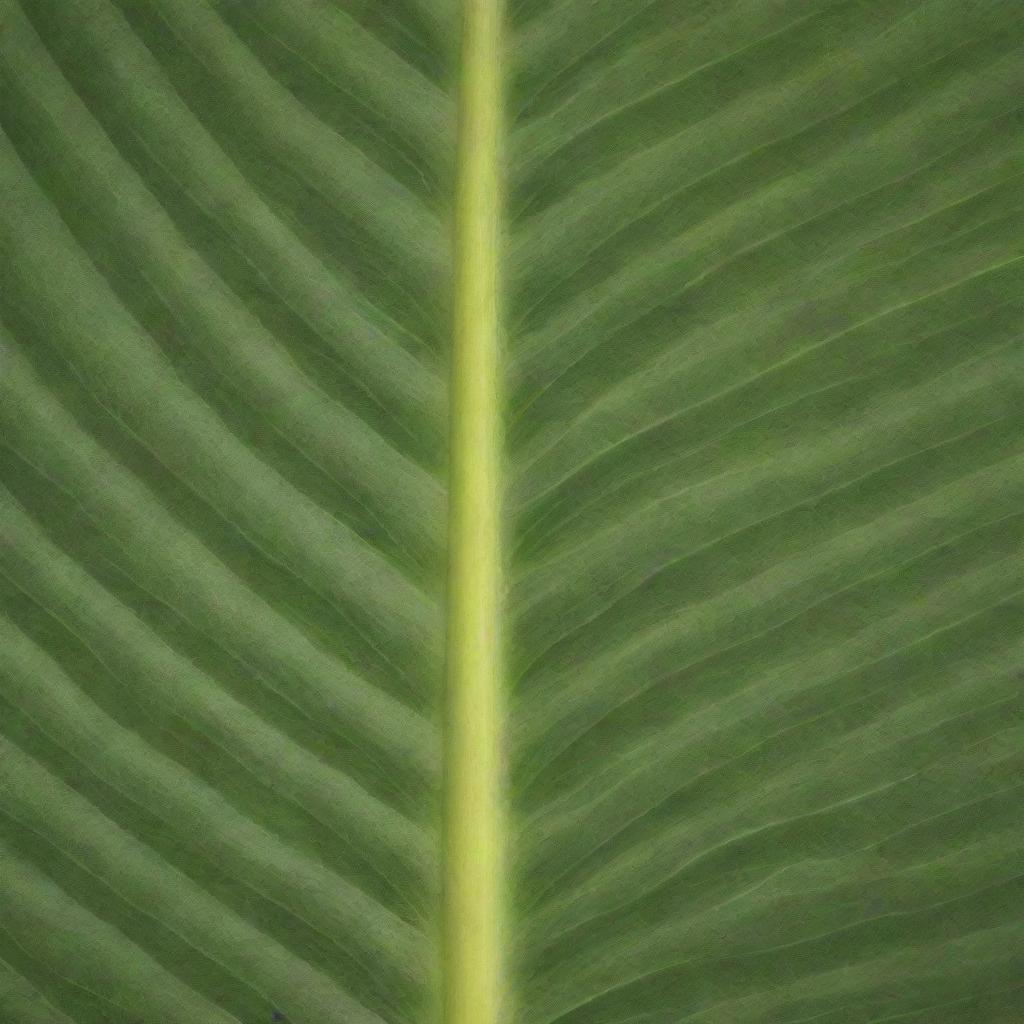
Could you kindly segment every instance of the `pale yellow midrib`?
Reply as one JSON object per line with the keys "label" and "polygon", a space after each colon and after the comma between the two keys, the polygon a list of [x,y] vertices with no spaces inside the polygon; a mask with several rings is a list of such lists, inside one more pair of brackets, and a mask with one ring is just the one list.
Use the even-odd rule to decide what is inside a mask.
{"label": "pale yellow midrib", "polygon": [[463,29],[459,106],[451,411],[450,533],[445,741],[443,940],[443,1024],[497,1024],[508,1006],[503,991],[503,911],[505,896],[505,827],[503,810],[502,739],[504,717],[500,618],[502,597],[499,285],[501,90],[500,52],[501,0],[463,0]]}

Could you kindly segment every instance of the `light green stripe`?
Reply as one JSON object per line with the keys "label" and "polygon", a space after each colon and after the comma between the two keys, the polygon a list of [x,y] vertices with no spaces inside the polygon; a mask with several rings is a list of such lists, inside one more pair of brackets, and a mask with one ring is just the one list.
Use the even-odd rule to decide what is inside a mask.
{"label": "light green stripe", "polygon": [[501,466],[498,248],[500,244],[501,0],[467,0],[464,7],[456,193],[456,246],[453,344],[447,697],[444,880],[444,1024],[495,1024],[504,1014],[503,923],[505,840],[502,775],[503,685],[500,626],[502,579],[500,538]]}

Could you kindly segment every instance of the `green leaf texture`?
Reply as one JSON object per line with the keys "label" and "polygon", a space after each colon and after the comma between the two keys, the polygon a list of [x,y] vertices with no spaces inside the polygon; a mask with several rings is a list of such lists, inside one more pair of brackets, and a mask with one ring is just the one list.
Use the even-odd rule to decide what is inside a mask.
{"label": "green leaf texture", "polygon": [[[503,928],[505,1024],[1020,1024],[1024,1005],[1024,6],[1007,0],[506,0],[504,36],[503,467],[506,907]],[[443,866],[444,691],[450,415],[453,252],[461,14],[483,0],[0,0],[0,1024],[443,1024]]]}

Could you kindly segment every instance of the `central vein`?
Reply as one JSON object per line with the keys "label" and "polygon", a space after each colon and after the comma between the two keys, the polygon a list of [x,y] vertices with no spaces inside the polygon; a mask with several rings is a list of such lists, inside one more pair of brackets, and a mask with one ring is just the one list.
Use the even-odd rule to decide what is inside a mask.
{"label": "central vein", "polygon": [[502,742],[504,713],[500,618],[502,597],[500,368],[498,290],[501,201],[500,159],[501,115],[501,0],[464,0],[456,187],[456,221],[451,426],[450,534],[445,741],[443,949],[444,1024],[498,1024],[503,1010],[503,908],[505,897],[505,834]]}

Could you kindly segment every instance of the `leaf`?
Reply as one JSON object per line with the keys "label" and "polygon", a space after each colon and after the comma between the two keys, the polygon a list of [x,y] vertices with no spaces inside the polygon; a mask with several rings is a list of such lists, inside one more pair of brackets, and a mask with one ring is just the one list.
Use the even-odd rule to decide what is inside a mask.
{"label": "leaf", "polygon": [[1000,0],[509,0],[501,27],[492,0],[31,0],[0,0],[0,538],[0,1019],[6,1024],[417,1024],[912,1024],[1010,1024],[1024,1012],[1022,417],[1024,15]]}

